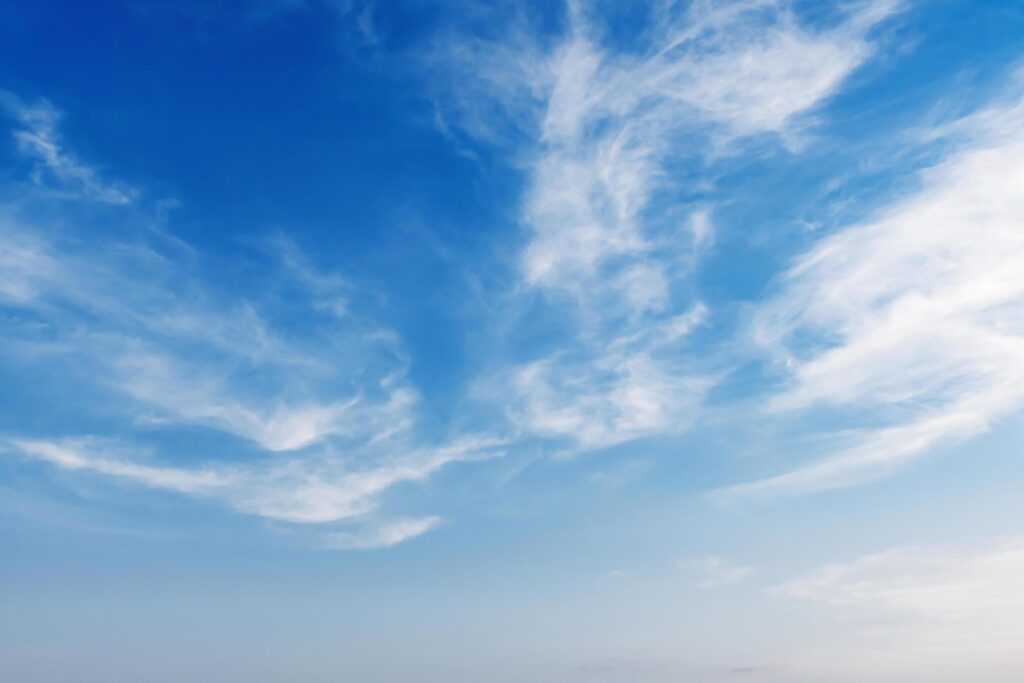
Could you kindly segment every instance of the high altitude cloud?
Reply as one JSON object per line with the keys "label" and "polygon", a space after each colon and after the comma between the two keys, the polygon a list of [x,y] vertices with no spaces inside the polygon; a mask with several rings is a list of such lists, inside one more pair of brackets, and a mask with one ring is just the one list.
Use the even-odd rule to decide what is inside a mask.
{"label": "high altitude cloud", "polygon": [[456,37],[446,42],[441,62],[446,78],[453,71],[462,77],[447,93],[448,117],[481,141],[511,144],[528,177],[520,220],[529,238],[521,257],[521,279],[527,292],[538,292],[567,319],[566,342],[557,350],[508,373],[516,401],[510,414],[526,432],[569,440],[579,449],[599,448],[645,436],[678,432],[690,424],[714,378],[706,369],[698,370],[684,356],[688,336],[710,314],[688,286],[697,254],[710,243],[714,224],[704,203],[673,198],[699,196],[704,177],[689,178],[692,188],[669,180],[666,163],[707,163],[753,136],[769,134],[788,141],[807,124],[806,116],[874,51],[867,32],[898,8],[899,3],[882,1],[856,4],[825,29],[804,26],[793,12],[773,1],[716,3],[664,3],[652,5],[640,48],[616,42],[599,13],[583,3],[569,2],[565,34],[543,41],[516,23],[500,40]]}
{"label": "high altitude cloud", "polygon": [[[489,457],[500,444],[492,440],[467,439],[439,448],[411,450],[397,454],[384,450],[362,449],[359,453],[363,462],[322,453],[289,460],[260,459],[254,462],[232,462],[214,461],[191,467],[147,463],[146,459],[117,441],[87,438],[59,441],[13,439],[7,447],[15,452],[69,470],[101,474],[129,483],[220,501],[238,511],[287,522],[306,524],[321,524],[362,518],[376,509],[381,494],[396,483],[421,481],[446,464]],[[390,545],[428,530],[433,524],[422,526],[390,523],[379,529],[371,526],[362,536],[348,531],[329,532],[323,538],[329,547]],[[384,538],[379,543],[367,539]]]}
{"label": "high altitude cloud", "polygon": [[[43,104],[12,108],[21,152],[47,166],[45,186],[29,185],[0,210],[0,304],[5,314],[0,330],[9,362],[36,369],[40,381],[62,396],[88,395],[96,407],[83,415],[84,433],[8,436],[0,446],[4,453],[38,460],[69,471],[102,475],[119,481],[218,501],[237,511],[293,523],[359,522],[360,533],[332,531],[325,546],[361,548],[388,546],[426,531],[438,520],[374,523],[382,494],[397,483],[422,481],[447,463],[493,457],[500,442],[493,438],[469,437],[442,443],[421,441],[414,430],[420,395],[405,377],[408,361],[396,334],[348,308],[361,294],[349,281],[319,268],[282,235],[272,241],[260,272],[274,275],[258,287],[230,291],[202,276],[202,256],[176,238],[89,167],[75,160],[57,144],[57,111]],[[199,429],[216,436],[207,454],[186,454],[147,445],[147,430]],[[83,205],[103,214],[105,228],[76,226]],[[281,324],[275,306],[280,296],[288,300],[288,325]],[[80,239],[84,230],[96,230],[91,240]],[[96,426],[88,420],[102,414]]]}
{"label": "high altitude cloud", "polygon": [[921,174],[921,189],[881,209],[872,219],[827,237],[801,258],[782,280],[779,293],[760,308],[755,329],[758,340],[783,354],[792,368],[792,382],[770,404],[775,414],[825,406],[870,421],[851,445],[825,460],[772,478],[735,488],[738,493],[807,491],[845,485],[880,475],[942,443],[955,442],[987,430],[999,419],[1024,406],[1024,231],[1020,230],[1024,207],[1024,102],[1017,92],[1010,98],[934,132],[956,146],[946,159]]}
{"label": "high altitude cloud", "polygon": [[94,168],[77,160],[62,146],[58,130],[61,113],[45,101],[30,105],[25,103],[11,93],[0,91],[0,110],[4,110],[21,124],[12,134],[20,150],[35,162],[32,174],[32,181],[52,195],[70,197],[82,197],[100,202],[114,204],[126,204],[132,200],[133,191],[118,183],[101,179],[100,175]]}
{"label": "high altitude cloud", "polygon": [[[616,36],[595,6],[569,2],[565,25],[553,36],[516,23],[498,39],[453,35],[433,58],[447,81],[438,109],[445,126],[506,151],[526,179],[518,215],[524,236],[509,318],[534,308],[554,324],[550,339],[513,360],[495,360],[500,412],[525,436],[557,441],[570,454],[683,431],[691,424],[725,367],[697,354],[692,341],[716,316],[695,292],[693,273],[716,236],[712,169],[724,157],[783,144],[796,151],[817,110],[874,51],[872,30],[902,6],[891,1],[858,2],[812,24],[786,5],[766,0],[656,4],[636,40]],[[47,361],[102,398],[129,428],[200,429],[242,442],[257,455],[250,463],[226,462],[213,453],[200,465],[180,465],[167,452],[145,458],[143,445],[90,435],[16,435],[8,449],[62,467],[223,501],[233,509],[297,523],[360,520],[374,512],[383,493],[395,483],[421,480],[448,462],[488,457],[501,440],[483,437],[425,442],[415,429],[421,394],[407,377],[408,360],[396,335],[359,312],[360,288],[334,272],[324,271],[283,235],[272,242],[269,267],[296,315],[280,325],[267,292],[230,291],[203,277],[198,256],[131,201],[135,195],[69,154],[60,141],[57,110],[4,96],[19,150],[34,168],[20,201],[0,208],[0,303],[19,313],[6,320],[5,339],[12,354],[27,363]],[[1015,102],[990,108],[936,134],[957,140],[957,151],[923,175],[920,190],[890,204],[869,221],[825,238],[793,267],[755,316],[757,339],[792,367],[791,382],[770,404],[774,416],[827,406],[872,419],[852,446],[823,462],[733,491],[804,491],[860,481],[923,452],[933,444],[978,433],[1024,401],[1022,242],[1014,221],[1024,210],[1018,190],[1024,165],[1024,113]],[[104,249],[68,233],[71,213],[54,220],[63,203],[86,202],[139,227],[109,235]],[[383,546],[432,525],[428,517],[334,536],[333,546]]]}
{"label": "high altitude cloud", "polygon": [[399,520],[375,527],[368,532],[355,532],[351,531],[335,532],[324,534],[324,545],[329,548],[346,549],[365,549],[384,548],[393,546],[420,535],[433,528],[441,521],[438,517],[431,516],[422,518]]}
{"label": "high altitude cloud", "polygon": [[[315,444],[329,437],[378,435],[385,430],[401,430],[419,397],[401,378],[405,365],[387,337],[353,319],[348,341],[320,339],[324,345],[309,343],[323,332],[312,324],[307,342],[294,333],[282,336],[248,300],[226,301],[204,289],[177,255],[155,244],[125,243],[114,249],[98,251],[58,232],[48,237],[9,210],[0,235],[5,267],[0,286],[0,298],[46,322],[50,334],[42,345],[30,325],[10,330],[13,348],[37,353],[50,347],[57,357],[73,358],[97,368],[96,383],[133,399],[138,406],[148,408],[147,419],[158,422],[195,423],[235,434],[272,451],[294,450]],[[351,357],[374,358],[380,366],[378,381],[360,389],[348,382],[328,352],[347,352]],[[253,385],[274,385],[271,394]]]}

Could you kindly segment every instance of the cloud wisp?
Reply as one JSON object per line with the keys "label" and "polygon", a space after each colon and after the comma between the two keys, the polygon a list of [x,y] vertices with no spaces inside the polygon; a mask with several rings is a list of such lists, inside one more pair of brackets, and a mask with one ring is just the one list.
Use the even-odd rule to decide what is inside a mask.
{"label": "cloud wisp", "polygon": [[[41,384],[63,397],[93,397],[73,432],[5,435],[5,452],[63,469],[219,502],[233,510],[293,524],[352,524],[356,532],[329,527],[322,546],[337,548],[384,548],[425,532],[438,523],[436,517],[376,523],[384,493],[401,483],[420,482],[447,464],[500,456],[500,439],[482,436],[425,439],[415,429],[421,396],[406,376],[409,361],[396,334],[350,308],[360,304],[361,291],[342,276],[322,270],[293,243],[279,235],[260,269],[266,280],[253,287],[226,288],[203,275],[203,256],[162,230],[127,194],[121,196],[56,145],[58,113],[47,104],[16,109],[30,132],[20,131],[21,153],[48,165],[49,185],[26,184],[14,200],[0,207],[0,333],[10,362],[38,370]],[[202,435],[209,452],[182,454],[151,436],[185,429]],[[75,231],[79,207],[103,212],[111,233],[86,242]],[[289,302],[284,316],[279,310],[282,297]]]}
{"label": "cloud wisp", "polygon": [[37,187],[55,197],[80,197],[99,202],[118,205],[131,203],[134,194],[133,190],[119,183],[103,180],[96,169],[78,160],[63,147],[58,130],[61,113],[47,102],[43,101],[28,105],[10,93],[0,90],[0,112],[5,113],[16,121],[18,126],[12,133],[20,151],[34,162],[31,178]]}
{"label": "cloud wisp", "polygon": [[735,487],[725,493],[750,494],[812,491],[842,486],[877,477],[939,445],[961,441],[982,432],[1024,405],[1024,235],[1019,227],[1024,208],[1024,102],[1016,94],[1009,102],[996,104],[943,129],[946,135],[957,135],[955,152],[920,176],[920,189],[882,209],[874,218],[827,237],[801,258],[782,279],[779,294],[761,306],[754,326],[757,341],[780,354],[792,369],[791,383],[770,402],[769,412],[778,415],[822,407],[872,421],[877,426],[862,428],[853,444],[824,460],[772,478]]}
{"label": "cloud wisp", "polygon": [[[333,437],[379,435],[386,430],[403,430],[419,395],[403,379],[404,361],[387,336],[371,324],[351,319],[346,339],[326,339],[319,320],[305,331],[311,343],[293,332],[283,336],[248,300],[231,301],[206,290],[176,255],[144,242],[125,243],[99,254],[58,235],[49,240],[9,213],[0,231],[4,271],[0,284],[0,299],[46,324],[47,344],[40,344],[32,326],[7,331],[12,348],[37,354],[44,350],[104,369],[94,377],[98,383],[148,408],[139,418],[154,422],[192,423],[226,431],[273,451],[297,450]],[[351,358],[376,359],[380,375],[362,388],[349,381],[331,354],[347,352]],[[316,308],[318,290],[313,290],[309,305]],[[277,385],[270,393],[253,385]]]}
{"label": "cloud wisp", "polygon": [[602,448],[638,438],[682,432],[693,420],[715,375],[686,361],[687,338],[711,313],[693,294],[692,275],[697,256],[713,242],[714,222],[706,197],[707,177],[698,169],[685,181],[670,181],[668,165],[704,167],[720,155],[734,153],[747,141],[766,135],[792,146],[810,120],[807,116],[873,53],[868,31],[898,9],[899,2],[862,2],[825,30],[803,26],[795,14],[775,2],[727,2],[653,5],[638,49],[612,33],[597,14],[581,3],[568,2],[565,33],[542,40],[517,23],[501,41],[460,37],[447,42],[440,61],[448,73],[461,75],[448,95],[449,120],[480,141],[513,145],[528,180],[519,218],[528,239],[518,264],[523,298],[538,296],[565,321],[565,343],[507,373],[515,401],[510,414],[524,432],[568,441],[576,451]]}
{"label": "cloud wisp", "polygon": [[[124,482],[218,501],[237,511],[295,524],[322,524],[359,520],[375,512],[382,494],[396,484],[422,481],[443,466],[455,462],[467,462],[495,456],[501,442],[478,438],[467,438],[444,447],[428,449],[412,449],[401,453],[361,451],[357,460],[320,453],[282,460],[269,458],[239,463],[214,460],[199,466],[183,467],[170,464],[151,464],[152,459],[113,440],[81,438],[58,441],[12,439],[7,448],[24,457],[46,462],[63,469],[104,475]],[[430,525],[417,525],[410,521],[389,523],[380,528],[371,527],[359,534],[348,531],[329,531],[322,539],[328,547],[370,547],[391,545],[424,532],[441,520],[432,517]]]}

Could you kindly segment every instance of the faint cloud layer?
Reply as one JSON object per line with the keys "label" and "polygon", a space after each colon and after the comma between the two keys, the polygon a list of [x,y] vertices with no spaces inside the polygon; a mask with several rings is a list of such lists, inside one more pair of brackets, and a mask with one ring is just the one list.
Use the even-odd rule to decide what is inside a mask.
{"label": "faint cloud layer", "polygon": [[693,576],[697,586],[701,588],[713,588],[735,584],[748,578],[753,572],[753,567],[733,564],[722,558],[713,556],[703,558],[680,560],[677,564],[678,568]]}
{"label": "faint cloud layer", "polygon": [[[829,671],[862,677],[930,676],[932,680],[973,674],[973,680],[1014,680],[1006,674],[1024,666],[1024,657],[1019,646],[1024,638],[1024,544],[1017,538],[971,548],[914,547],[900,548],[821,568],[787,583],[776,590],[779,595],[815,603],[854,628],[837,643],[814,642],[816,650],[802,665],[810,664],[819,673]],[[867,659],[862,655],[866,650],[873,654]]]}

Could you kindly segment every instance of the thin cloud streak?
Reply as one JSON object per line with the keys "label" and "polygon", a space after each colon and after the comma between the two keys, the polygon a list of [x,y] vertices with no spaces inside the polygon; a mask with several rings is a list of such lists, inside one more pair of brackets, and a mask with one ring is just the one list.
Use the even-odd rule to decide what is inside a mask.
{"label": "thin cloud streak", "polygon": [[[369,516],[377,511],[386,492],[397,484],[423,481],[448,464],[498,457],[503,440],[488,436],[421,439],[415,433],[420,394],[406,378],[409,360],[396,334],[348,308],[362,293],[340,274],[322,271],[287,237],[275,237],[269,266],[279,286],[287,286],[291,313],[303,311],[302,323],[278,324],[265,287],[255,296],[222,290],[200,275],[197,253],[163,231],[144,230],[154,222],[140,208],[122,206],[84,165],[74,166],[56,145],[58,111],[42,106],[18,114],[36,132],[21,152],[34,159],[45,146],[53,180],[67,187],[55,198],[53,186],[26,185],[14,201],[0,207],[0,304],[12,311],[1,330],[9,355],[25,365],[60,369],[51,381],[102,397],[103,411],[131,434],[105,437],[85,427],[69,437],[8,435],[6,451],[80,475],[100,475],[125,483],[211,500],[239,512],[296,524],[360,524],[358,535],[334,529],[323,547],[375,548],[393,545],[429,530],[438,521],[433,517],[375,525]],[[198,464],[182,465],[175,453],[149,452],[138,432],[201,427],[220,444]],[[73,225],[77,206],[104,211],[118,230],[96,249],[45,217],[57,213]],[[241,452],[255,451],[242,461],[222,445],[225,436],[248,440]]]}
{"label": "thin cloud streak", "polygon": [[[72,252],[12,227],[10,221],[0,228],[3,274],[0,278],[0,297],[45,321],[66,351],[59,356],[106,369],[94,379],[155,412],[148,420],[204,425],[240,436],[273,451],[297,450],[336,436],[355,437],[407,429],[419,394],[402,380],[404,360],[394,357],[392,342],[373,326],[356,320],[343,349],[383,364],[376,386],[346,388],[344,397],[322,400],[315,391],[297,389],[336,383],[340,368],[326,354],[340,349],[337,338],[325,349],[278,335],[250,303],[219,303],[216,297],[202,291],[202,284],[172,259],[143,245],[123,244],[115,261],[101,254]],[[270,398],[239,383],[231,374],[239,366],[259,371],[278,385],[278,394]],[[194,286],[183,294],[169,283],[191,280]],[[33,339],[10,341],[34,348]]]}
{"label": "thin cloud streak", "polygon": [[[8,448],[24,457],[46,462],[61,469],[99,474],[142,486],[210,499],[239,511],[275,520],[300,524],[325,524],[355,520],[375,511],[384,492],[398,483],[422,481],[441,468],[453,462],[472,462],[499,456],[502,442],[480,437],[466,438],[443,447],[410,450],[400,455],[381,455],[365,463],[372,452],[362,451],[363,462],[321,454],[281,461],[271,460],[242,464],[209,463],[195,467],[176,467],[139,462],[139,455],[117,441],[85,438],[60,441],[11,439]],[[428,530],[433,524],[425,526],[403,526],[371,530],[393,544]],[[324,537],[330,546],[340,547],[347,531]],[[359,547],[360,541],[354,536],[350,547]]]}
{"label": "thin cloud streak", "polygon": [[83,198],[88,200],[117,205],[127,204],[133,201],[135,192],[121,184],[102,180],[97,170],[75,158],[62,145],[57,129],[62,114],[45,100],[28,105],[10,93],[0,90],[0,112],[4,112],[15,119],[21,126],[12,133],[20,152],[36,161],[31,177],[34,183],[49,194],[59,197]]}
{"label": "thin cloud streak", "polygon": [[1011,103],[994,105],[946,129],[961,134],[960,149],[922,175],[921,190],[881,210],[876,218],[831,235],[799,260],[782,280],[781,293],[760,307],[755,326],[756,339],[778,352],[792,368],[792,383],[772,400],[768,410],[774,415],[822,407],[873,417],[881,425],[865,429],[858,442],[820,462],[775,477],[726,489],[725,495],[796,493],[849,485],[880,476],[944,443],[954,443],[981,433],[1024,405],[1024,234],[1020,229],[1024,200],[1024,105],[1017,95]]}
{"label": "thin cloud streak", "polygon": [[385,523],[367,532],[335,532],[324,534],[322,540],[324,546],[328,548],[346,550],[353,549],[366,550],[370,549],[389,548],[424,534],[437,526],[441,521],[439,517],[432,516],[418,519],[406,519]]}

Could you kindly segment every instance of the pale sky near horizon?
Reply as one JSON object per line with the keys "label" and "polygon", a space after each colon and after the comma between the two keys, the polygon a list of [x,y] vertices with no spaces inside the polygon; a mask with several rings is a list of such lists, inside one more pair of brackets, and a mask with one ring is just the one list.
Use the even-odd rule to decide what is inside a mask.
{"label": "pale sky near horizon", "polygon": [[45,0],[0,4],[0,680],[22,683],[219,681],[529,683],[1009,683],[1024,680],[1024,3],[1014,0],[693,0],[521,2],[419,0]]}

